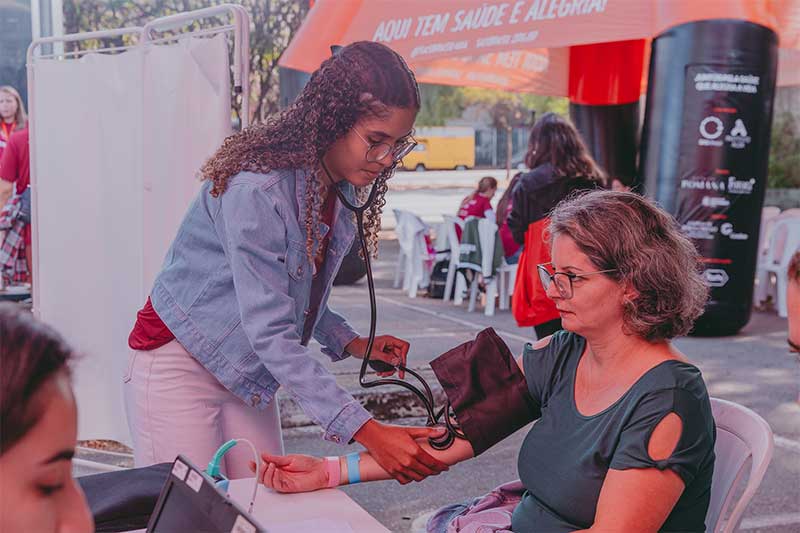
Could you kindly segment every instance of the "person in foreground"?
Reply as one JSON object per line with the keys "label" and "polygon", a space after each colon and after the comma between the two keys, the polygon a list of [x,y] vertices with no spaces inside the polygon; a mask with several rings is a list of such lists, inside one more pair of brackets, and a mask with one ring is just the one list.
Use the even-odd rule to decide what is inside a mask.
{"label": "person in foreground", "polygon": [[[688,332],[705,305],[708,290],[698,273],[697,253],[689,240],[680,233],[675,220],[648,200],[633,193],[597,190],[566,199],[553,210],[550,225],[552,264],[540,265],[541,281],[559,309],[564,329],[525,348],[517,363],[523,371],[529,392],[542,414],[527,435],[519,452],[518,469],[525,491],[511,518],[510,528],[515,532],[618,531],[704,531],[714,465],[715,428],[708,395],[701,373],[669,341]],[[330,460],[298,455],[262,457],[266,465],[262,483],[281,492],[311,491],[354,479],[364,481],[389,478],[368,453],[361,453],[357,463],[354,458]],[[420,444],[441,461],[452,464],[474,456],[470,442],[458,439],[450,449],[440,452]]]}
{"label": "person in foreground", "polygon": [[77,407],[71,388],[68,365],[73,353],[57,333],[14,304],[3,302],[0,306],[0,360],[2,364],[0,375],[0,504],[0,532],[83,533],[94,531],[94,527],[84,495],[72,476],[71,461],[75,450],[77,434]]}

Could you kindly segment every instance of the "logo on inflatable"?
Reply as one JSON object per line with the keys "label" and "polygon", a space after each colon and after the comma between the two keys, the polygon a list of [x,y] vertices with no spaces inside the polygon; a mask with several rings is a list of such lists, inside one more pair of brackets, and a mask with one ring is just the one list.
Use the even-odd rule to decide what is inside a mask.
{"label": "logo on inflatable", "polygon": [[707,269],[703,272],[703,276],[708,284],[712,287],[721,287],[725,285],[730,280],[729,276],[725,270],[721,269]]}
{"label": "logo on inflatable", "polygon": [[699,129],[699,133],[703,138],[698,140],[698,144],[701,146],[722,146],[723,142],[718,138],[724,133],[724,126],[722,120],[715,116],[707,116],[700,122]]}
{"label": "logo on inflatable", "polygon": [[725,137],[726,142],[730,143],[731,148],[738,149],[745,148],[751,141],[751,137],[750,137],[742,119],[736,119],[730,134]]}

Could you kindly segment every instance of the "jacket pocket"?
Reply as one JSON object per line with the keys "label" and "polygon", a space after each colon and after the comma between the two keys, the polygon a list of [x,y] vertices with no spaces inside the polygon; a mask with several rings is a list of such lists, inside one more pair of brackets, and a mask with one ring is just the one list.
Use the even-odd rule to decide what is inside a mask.
{"label": "jacket pocket", "polygon": [[309,273],[310,266],[309,266],[306,254],[306,249],[304,244],[297,243],[293,241],[289,241],[289,245],[286,252],[286,264],[289,275],[296,281],[302,281]]}

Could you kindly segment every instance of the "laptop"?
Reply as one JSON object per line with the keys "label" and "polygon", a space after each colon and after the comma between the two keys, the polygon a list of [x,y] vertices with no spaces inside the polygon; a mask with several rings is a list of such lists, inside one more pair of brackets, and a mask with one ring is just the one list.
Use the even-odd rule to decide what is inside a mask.
{"label": "laptop", "polygon": [[179,455],[174,462],[169,476],[162,489],[147,528],[147,533],[267,533],[266,529],[259,525],[256,520],[214,485],[214,481],[182,455]]}

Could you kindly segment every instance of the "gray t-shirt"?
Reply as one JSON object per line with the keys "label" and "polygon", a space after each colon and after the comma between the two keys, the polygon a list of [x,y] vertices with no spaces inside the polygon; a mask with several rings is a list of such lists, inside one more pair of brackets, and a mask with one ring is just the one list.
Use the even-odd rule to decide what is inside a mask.
{"label": "gray t-shirt", "polygon": [[[668,468],[679,474],[685,485],[685,489],[660,531],[702,532],[709,503],[714,460],[715,427],[707,391],[699,369],[692,365],[674,360],[665,361],[646,372],[618,401],[594,416],[582,416],[574,403],[574,388],[577,366],[585,347],[585,339],[568,331],[558,331],[547,347],[535,350],[528,344],[523,354],[524,371],[530,393],[541,408],[542,415],[527,435],[519,453],[518,464],[520,478],[527,490],[512,516],[512,531],[557,533],[587,528],[593,524],[600,491],[608,469],[623,470],[633,468]],[[669,459],[653,461],[647,451],[650,434],[661,419],[674,411],[683,421],[681,438]]]}

